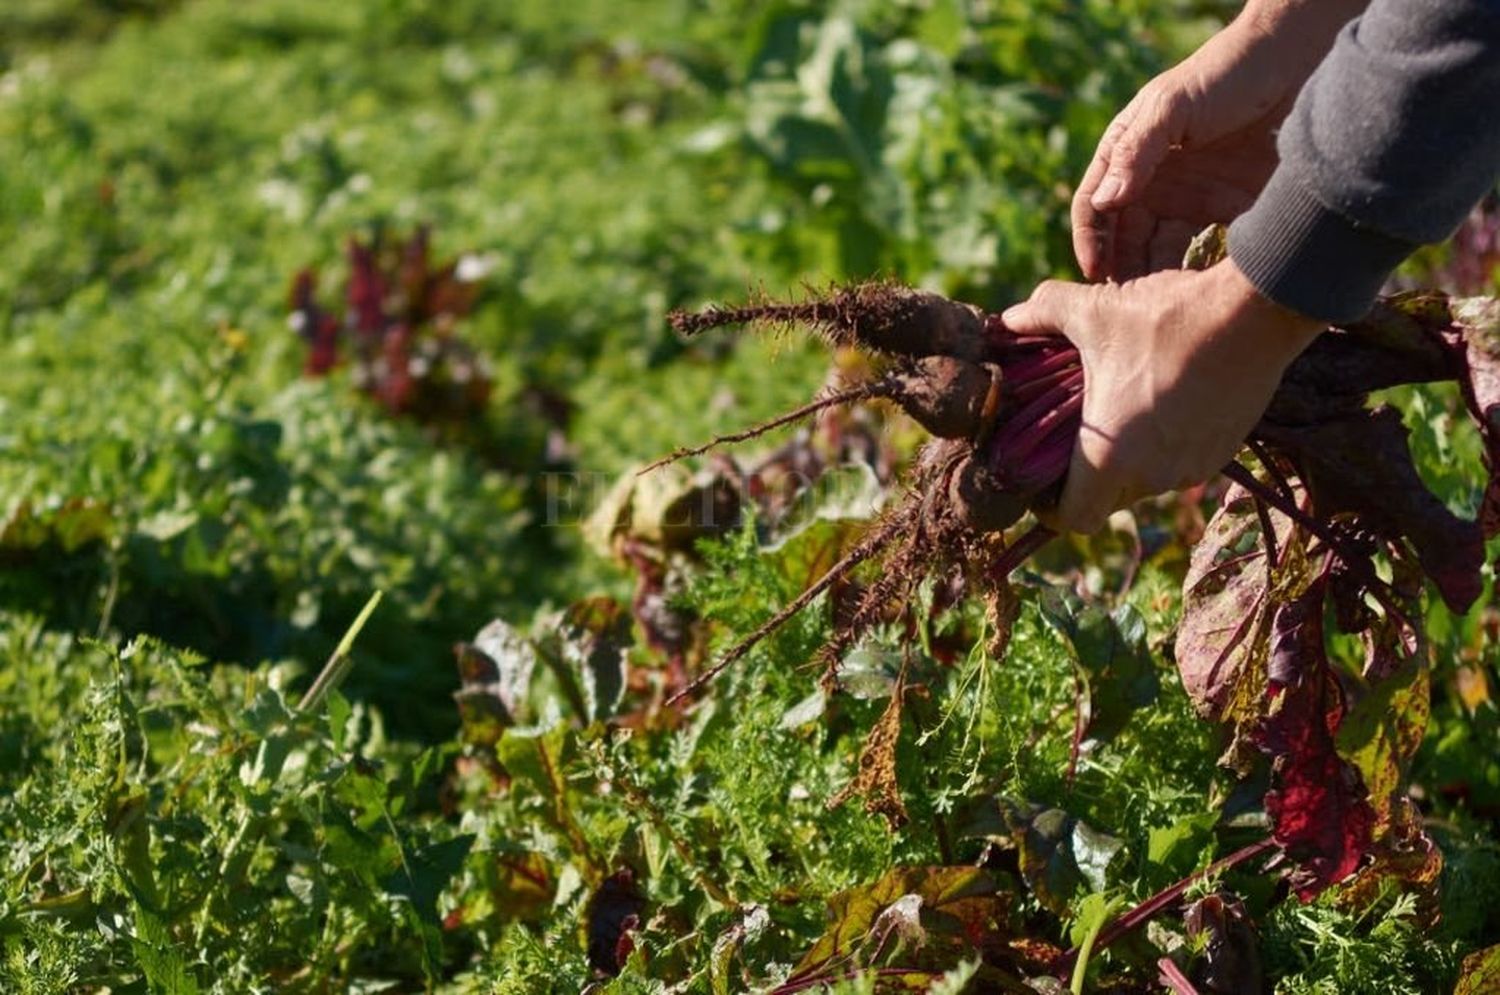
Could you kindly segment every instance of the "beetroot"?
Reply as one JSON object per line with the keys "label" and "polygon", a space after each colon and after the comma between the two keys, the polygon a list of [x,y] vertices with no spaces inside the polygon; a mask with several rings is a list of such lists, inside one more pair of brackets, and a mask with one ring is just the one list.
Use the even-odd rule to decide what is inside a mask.
{"label": "beetroot", "polygon": [[[1265,799],[1275,842],[1291,860],[1293,888],[1306,899],[1375,860],[1396,832],[1404,774],[1425,725],[1426,663],[1420,597],[1424,576],[1451,610],[1464,613],[1480,594],[1485,539],[1500,527],[1500,303],[1420,292],[1383,299],[1363,321],[1327,330],[1288,370],[1261,423],[1247,440],[1254,464],[1229,463],[1223,472],[1235,483],[1193,553],[1174,658],[1199,713],[1233,731],[1225,763],[1243,770],[1258,752],[1271,761],[1272,786]],[[846,288],[801,304],[764,303],[671,316],[673,325],[686,335],[727,324],[808,325],[832,345],[856,347],[888,361],[888,371],[759,426],[667,458],[701,452],[718,442],[743,440],[832,405],[881,399],[899,405],[935,436],[906,471],[906,497],[882,515],[828,573],[679,692],[678,701],[746,654],[756,643],[868,560],[882,565],[853,610],[842,612],[824,652],[825,684],[835,689],[840,656],[875,624],[912,604],[919,584],[933,577],[989,598],[1003,634],[1015,602],[1008,575],[1053,536],[1040,523],[1016,528],[1029,510],[1056,501],[1080,430],[1084,375],[1078,352],[1063,338],[1017,335],[973,307],[884,282]],[[1459,517],[1427,489],[1414,465],[1402,419],[1391,408],[1369,408],[1370,393],[1397,385],[1455,380],[1485,444],[1491,479],[1478,522]],[[1367,649],[1362,674],[1342,680],[1331,669],[1322,641],[1328,626],[1358,638]]]}

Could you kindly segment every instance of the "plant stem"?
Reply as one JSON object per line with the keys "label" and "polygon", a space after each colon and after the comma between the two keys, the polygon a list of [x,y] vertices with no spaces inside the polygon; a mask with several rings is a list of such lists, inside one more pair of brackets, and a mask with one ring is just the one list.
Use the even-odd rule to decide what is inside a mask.
{"label": "plant stem", "polygon": [[1191,981],[1169,957],[1163,957],[1158,960],[1158,968],[1161,973],[1160,982],[1170,988],[1177,995],[1201,995]]}
{"label": "plant stem", "polygon": [[1002,582],[1027,559],[1058,534],[1046,526],[1038,523],[1009,545],[1002,553],[992,572],[994,581]]}
{"label": "plant stem", "polygon": [[1221,472],[1232,481],[1239,484],[1256,497],[1278,510],[1325,544],[1333,555],[1353,572],[1396,624],[1409,631],[1416,630],[1399,605],[1394,602],[1387,584],[1376,574],[1368,559],[1348,552],[1346,543],[1325,523],[1317,520],[1298,506],[1295,501],[1286,499],[1257,479],[1246,467],[1232,460]]}
{"label": "plant stem", "polygon": [[1083,995],[1083,988],[1086,977],[1088,962],[1095,943],[1109,914],[1117,904],[1117,899],[1111,899],[1103,912],[1087,933],[1078,950],[1070,985],[1071,995]]}
{"label": "plant stem", "polygon": [[352,666],[352,645],[383,597],[383,591],[377,589],[362,609],[344,635],[316,679],[297,706],[297,711],[306,714],[320,706],[327,696],[341,684]]}
{"label": "plant stem", "polygon": [[1081,383],[1083,375],[1082,368],[1068,365],[1044,375],[1028,379],[1011,378],[1007,380],[1010,399],[1016,404],[1025,403],[1046,390],[1061,383],[1072,382],[1075,378]]}
{"label": "plant stem", "polygon": [[1094,949],[1103,950],[1117,940],[1160,914],[1176,902],[1195,883],[1275,849],[1277,845],[1272,837],[1267,838],[1242,848],[1169,886],[1141,903],[1102,929],[1089,948],[1076,948],[1067,952],[1058,966],[1060,971],[1067,971]]}
{"label": "plant stem", "polygon": [[[1011,468],[1019,469],[1039,446],[1052,438],[1052,434],[1062,426],[1071,426],[1072,420],[1081,414],[1084,397],[1082,390],[1071,389],[1071,393],[1061,393],[1056,404],[1029,425],[1025,425],[1012,434],[1008,445],[999,441],[993,447]],[[1068,435],[1076,436],[1077,428],[1072,428]]]}

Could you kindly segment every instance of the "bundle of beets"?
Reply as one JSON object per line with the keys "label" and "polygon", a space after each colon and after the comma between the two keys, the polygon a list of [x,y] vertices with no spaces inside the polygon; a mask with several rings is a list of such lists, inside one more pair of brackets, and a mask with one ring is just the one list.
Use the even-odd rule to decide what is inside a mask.
{"label": "bundle of beets", "polygon": [[[1425,727],[1428,655],[1419,623],[1424,576],[1452,611],[1464,613],[1481,594],[1484,541],[1500,524],[1500,300],[1415,292],[1381,300],[1362,321],[1328,330],[1290,367],[1265,416],[1246,442],[1248,463],[1232,462],[1223,471],[1232,483],[1192,555],[1174,654],[1185,686],[1203,717],[1228,724],[1234,736],[1223,761],[1242,772],[1267,756],[1273,777],[1264,805],[1293,887],[1305,898],[1359,871],[1375,876],[1402,860],[1432,880],[1441,862],[1406,796],[1405,772]],[[1084,374],[1078,352],[1063,338],[1016,335],[975,307],[900,286],[871,282],[797,304],[763,304],[672,315],[673,325],[685,335],[734,324],[810,327],[832,345],[855,347],[881,357],[888,371],[749,430],[670,455],[668,461],[761,433],[835,405],[881,398],[899,405],[935,437],[917,456],[904,481],[905,497],[876,520],[827,574],[702,673],[676,697],[690,695],[819,595],[867,561],[882,561],[851,612],[843,612],[824,651],[825,681],[836,688],[838,659],[896,606],[909,605],[924,579],[958,577],[994,605],[1016,604],[1007,578],[1054,535],[1040,523],[1020,524],[1028,509],[1056,499],[1080,428]],[[1371,407],[1369,394],[1401,384],[1455,382],[1482,438],[1490,475],[1477,522],[1458,517],[1424,485],[1413,462],[1401,414],[1387,406]],[[1324,619],[1362,641],[1364,659],[1358,670],[1329,660]]]}

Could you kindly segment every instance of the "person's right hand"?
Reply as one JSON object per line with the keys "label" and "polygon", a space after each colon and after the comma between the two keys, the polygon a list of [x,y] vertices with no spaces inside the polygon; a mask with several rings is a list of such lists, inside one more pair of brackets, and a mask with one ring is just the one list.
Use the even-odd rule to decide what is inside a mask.
{"label": "person's right hand", "polygon": [[1074,250],[1086,279],[1123,281],[1180,264],[1190,239],[1210,223],[1227,223],[1251,205],[1276,166],[1275,130],[1289,111],[1300,88],[1327,51],[1343,19],[1358,12],[1348,0],[1323,0],[1322,4],[1288,5],[1290,13],[1270,21],[1253,10],[1255,4],[1181,63],[1150,81],[1109,125],[1071,204]]}

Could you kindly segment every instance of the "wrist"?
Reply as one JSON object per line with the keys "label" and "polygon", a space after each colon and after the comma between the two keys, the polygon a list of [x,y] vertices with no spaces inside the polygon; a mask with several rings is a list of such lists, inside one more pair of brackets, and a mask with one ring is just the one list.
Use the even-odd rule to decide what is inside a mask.
{"label": "wrist", "polygon": [[1362,14],[1370,0],[1249,0],[1232,22],[1230,26],[1241,26],[1256,33],[1272,37],[1287,37],[1300,34],[1306,43],[1324,38],[1330,43],[1343,24]]}
{"label": "wrist", "polygon": [[[1308,72],[1329,52],[1340,29],[1352,19],[1360,16],[1368,5],[1368,0],[1250,0],[1225,30],[1239,35],[1246,46],[1269,45],[1283,58],[1305,64]],[[1289,67],[1283,66],[1282,73]]]}
{"label": "wrist", "polygon": [[1213,283],[1212,293],[1227,306],[1230,326],[1244,329],[1272,352],[1290,362],[1327,327],[1326,323],[1278,303],[1263,295],[1230,258],[1226,258],[1204,272]]}

